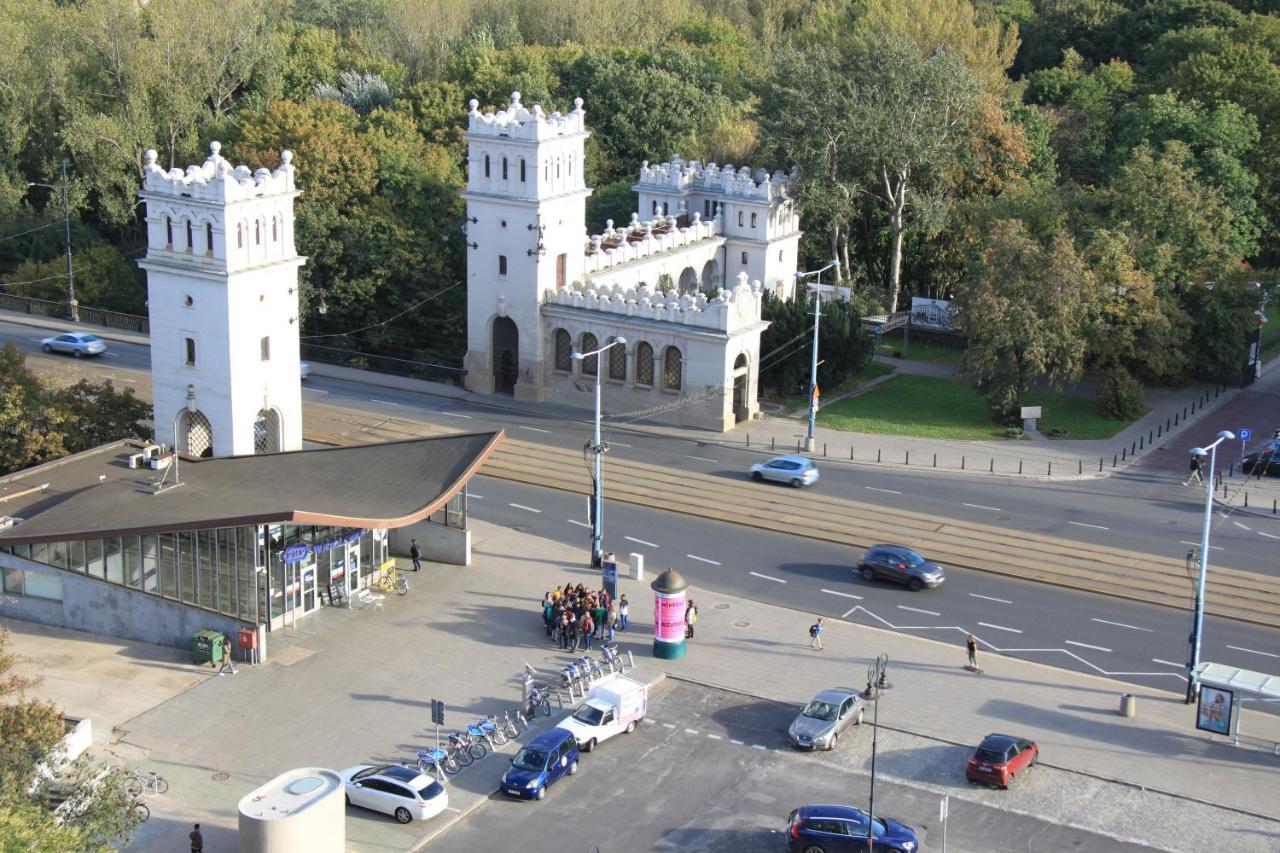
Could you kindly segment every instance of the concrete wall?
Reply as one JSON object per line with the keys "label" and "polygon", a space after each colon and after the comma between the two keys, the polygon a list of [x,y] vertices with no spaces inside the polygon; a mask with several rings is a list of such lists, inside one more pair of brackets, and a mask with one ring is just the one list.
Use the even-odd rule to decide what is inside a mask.
{"label": "concrete wall", "polygon": [[424,560],[466,566],[471,564],[471,530],[460,529],[426,521],[388,531],[390,553],[407,557],[412,539],[416,539]]}

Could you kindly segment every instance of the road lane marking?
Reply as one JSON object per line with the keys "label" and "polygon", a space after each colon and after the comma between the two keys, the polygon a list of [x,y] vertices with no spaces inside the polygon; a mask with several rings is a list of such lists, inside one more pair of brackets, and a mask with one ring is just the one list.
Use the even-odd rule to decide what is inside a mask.
{"label": "road lane marking", "polygon": [[1007,627],[990,623],[982,622],[977,623],[982,626],[994,629],[1013,633],[1022,634],[1022,630]]}
{"label": "road lane marking", "polygon": [[1259,535],[1271,539],[1280,539],[1280,536],[1278,536],[1261,531],[1257,531]]}
{"label": "road lane marking", "polygon": [[545,429],[533,427],[525,425],[520,425],[519,429],[520,428],[528,431],[532,431],[546,434],[550,434],[550,431]]}
{"label": "road lane marking", "polygon": [[731,743],[735,745],[744,745],[744,742],[740,740],[735,739],[731,739],[730,742]]}
{"label": "road lane marking", "polygon": [[706,736],[710,739],[718,740],[722,740],[721,735],[708,733]]}
{"label": "road lane marking", "polygon": [[[1179,544],[1194,546],[1198,546],[1202,543],[1182,540]],[[1210,550],[1223,550],[1222,546],[1214,546],[1210,545]]]}
{"label": "road lane marking", "polygon": [[328,394],[329,392],[324,390],[311,387],[308,387],[303,389],[304,390],[311,393]]}
{"label": "road lane marking", "polygon": [[1239,528],[1252,532],[1250,528],[1244,524],[1238,521],[1233,521],[1233,524]]}
{"label": "road lane marking", "polygon": [[465,414],[447,411],[440,411],[439,414],[456,418],[471,419],[473,418],[473,416]]}
{"label": "road lane marking", "polygon": [[540,514],[541,510],[516,503],[508,503],[511,507],[527,511]]}
{"label": "road lane marking", "polygon": [[1275,658],[1280,658],[1280,655],[1246,648],[1228,645],[1227,648],[1239,651]]}
{"label": "road lane marking", "polygon": [[1087,523],[1083,523],[1074,521],[1069,521],[1066,523],[1073,525],[1097,529],[1104,530],[1110,530],[1110,528],[1099,525]]}
{"label": "road lane marking", "polygon": [[700,733],[696,730],[689,728],[685,728],[684,732],[694,735],[696,735]]}
{"label": "road lane marking", "polygon": [[968,596],[1000,603],[1013,604],[1012,601],[979,594],[974,593],[970,593]]}
{"label": "road lane marking", "polygon": [[396,402],[392,401],[387,401],[376,399],[370,398],[371,402],[389,405],[395,406],[399,406],[400,404]]}
{"label": "road lane marking", "polygon": [[969,503],[963,503],[963,505],[972,508],[991,511],[999,512],[1003,511],[1001,509],[989,506],[980,505]]}
{"label": "road lane marking", "polygon": [[1148,632],[1152,632],[1152,629],[1106,620],[1104,619],[1092,618],[1091,621],[1104,624],[1127,628],[1132,630]]}
{"label": "road lane marking", "polygon": [[567,519],[568,523],[582,527],[586,528],[591,529],[591,525],[587,523],[574,519]]}
{"label": "road lane marking", "polygon": [[897,609],[934,616],[941,616],[941,614],[937,612],[923,609],[900,605],[899,604]]}
{"label": "road lane marking", "polygon": [[1185,668],[1185,663],[1177,663],[1161,659],[1152,658],[1152,662],[1155,663],[1170,666],[1181,669]]}
{"label": "road lane marking", "polygon": [[484,498],[483,496],[476,494],[470,494],[470,492],[467,496],[468,499],[483,500]]}
{"label": "road lane marking", "polygon": [[632,445],[620,442],[614,441],[608,441],[607,444],[611,447],[624,447],[629,449],[633,447]]}
{"label": "road lane marking", "polygon": [[846,598],[857,600],[863,600],[862,596],[826,589],[824,588],[819,590],[824,593]]}
{"label": "road lane marking", "polygon": [[758,750],[767,751],[767,747],[763,745],[757,744],[752,744],[751,747]]}
{"label": "road lane marking", "polygon": [[1065,643],[1069,645],[1111,653],[1113,649],[1078,642],[1074,641],[1066,640]]}
{"label": "road lane marking", "polygon": [[759,578],[779,583],[787,583],[786,580],[778,578],[752,571],[748,574],[750,574]]}
{"label": "road lane marking", "polygon": [[675,725],[674,724],[666,723],[662,723],[662,725],[666,728],[670,729],[674,729]]}
{"label": "road lane marking", "polygon": [[723,564],[716,561],[690,554],[686,554],[685,556],[690,559],[709,564],[718,566]]}
{"label": "road lane marking", "polygon": [[849,615],[860,609],[861,609],[861,605],[855,605],[843,614],[841,618],[848,619]]}
{"label": "road lane marking", "polygon": [[629,536],[623,537],[628,541],[634,542],[643,545],[654,548],[659,547],[656,543],[648,542],[648,541]]}
{"label": "road lane marking", "polygon": [[867,486],[863,487],[869,490],[879,492],[901,495],[902,492],[890,489],[879,488]]}
{"label": "road lane marking", "polygon": [[690,455],[686,455],[686,458],[688,458],[711,463],[717,463],[718,460],[697,456]]}

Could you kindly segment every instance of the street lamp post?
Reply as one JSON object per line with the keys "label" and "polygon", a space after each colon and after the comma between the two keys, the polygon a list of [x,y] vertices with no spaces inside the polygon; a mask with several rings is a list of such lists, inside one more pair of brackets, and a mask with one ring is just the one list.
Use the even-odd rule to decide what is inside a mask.
{"label": "street lamp post", "polygon": [[35,182],[28,182],[27,187],[39,186],[60,192],[64,215],[64,229],[67,273],[66,286],[66,295],[67,315],[68,319],[74,322],[79,322],[78,303],[75,297],[68,193],[68,173],[69,162],[65,157],[61,162],[60,167],[61,181],[60,186]]}
{"label": "street lamp post", "polygon": [[[602,520],[603,499],[602,488],[602,456],[608,449],[601,439],[601,378],[602,368],[600,356],[615,345],[625,346],[626,338],[616,337],[604,346],[592,352],[585,353],[573,352],[572,359],[581,362],[592,356],[596,356],[595,385],[595,411],[593,441],[586,448],[595,454],[592,497],[592,567],[603,567],[602,532]],[[606,589],[611,599],[616,597],[616,578],[611,584],[606,577]]]}
{"label": "street lamp post", "polygon": [[888,654],[881,654],[867,668],[867,688],[863,693],[864,698],[876,702],[873,714],[873,734],[869,804],[868,813],[867,846],[869,851],[874,845],[874,795],[876,775],[876,762],[878,742],[878,707],[884,691],[892,686],[887,679]]}
{"label": "street lamp post", "polygon": [[796,273],[796,278],[802,281],[809,276],[816,276],[813,338],[812,351],[811,382],[809,389],[809,413],[805,446],[806,452],[813,452],[815,445],[814,435],[817,406],[817,379],[820,311],[821,301],[821,274],[827,270],[839,267],[839,261],[834,259],[829,264],[817,270]]}
{"label": "street lamp post", "polygon": [[1200,547],[1198,579],[1190,645],[1187,692],[1185,701],[1187,705],[1194,702],[1197,690],[1194,671],[1199,664],[1203,626],[1205,587],[1210,544],[1209,540],[1212,517],[1216,453],[1217,446],[1223,442],[1236,438],[1232,432],[1225,430],[1219,432],[1215,441],[1206,448],[1196,447],[1190,451],[1190,455],[1200,457],[1209,456],[1208,476],[1204,479],[1205,491],[1205,502]]}

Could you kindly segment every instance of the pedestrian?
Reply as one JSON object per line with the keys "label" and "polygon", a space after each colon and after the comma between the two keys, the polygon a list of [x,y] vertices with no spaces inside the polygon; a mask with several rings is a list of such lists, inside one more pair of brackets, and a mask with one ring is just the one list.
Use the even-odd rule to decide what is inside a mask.
{"label": "pedestrian", "polygon": [[574,611],[570,610],[568,613],[568,634],[571,652],[577,652],[580,641],[580,624]]}
{"label": "pedestrian", "polygon": [[1199,482],[1203,482],[1201,456],[1197,454],[1193,454],[1190,458],[1190,473],[1187,479],[1183,483],[1184,487],[1190,484],[1192,480]]}
{"label": "pedestrian", "polygon": [[690,639],[694,637],[694,626],[698,617],[698,611],[695,602],[690,598],[686,608],[685,616],[686,632],[686,638]]}
{"label": "pedestrian", "polygon": [[413,571],[418,572],[421,566],[421,551],[415,539],[411,539],[411,545],[409,551],[409,555],[411,559],[413,567]]}
{"label": "pedestrian", "polygon": [[615,602],[610,607],[608,613],[608,643],[615,643],[615,633],[617,628],[619,616],[617,603]]}
{"label": "pedestrian", "polygon": [[607,605],[603,602],[606,600],[602,597],[597,599],[593,614],[598,638],[603,639],[604,633],[606,627],[607,609]]}
{"label": "pedestrian", "polygon": [[545,630],[549,638],[553,633],[554,624],[555,606],[551,594],[548,592],[543,601],[542,610]]}
{"label": "pedestrian", "polygon": [[220,667],[217,674],[220,676],[224,675],[229,671],[232,675],[237,674],[232,655],[233,649],[231,640],[228,637],[223,644],[223,656]]}
{"label": "pedestrian", "polygon": [[189,837],[191,846],[191,853],[203,853],[203,838],[198,822],[194,827],[193,831],[189,833]]}
{"label": "pedestrian", "polygon": [[582,625],[582,637],[585,650],[590,651],[592,648],[592,641],[595,628],[595,623],[589,610],[584,617]]}
{"label": "pedestrian", "polygon": [[571,611],[566,609],[561,611],[560,621],[558,624],[558,639],[561,650],[567,650],[569,645],[570,625]]}
{"label": "pedestrian", "polygon": [[811,648],[818,650],[823,650],[823,645],[821,639],[821,633],[823,629],[823,621],[821,617],[810,627],[809,632],[811,639]]}
{"label": "pedestrian", "polygon": [[968,659],[968,666],[973,669],[977,669],[977,642],[975,637],[971,634],[966,634],[966,647]]}
{"label": "pedestrian", "polygon": [[619,629],[623,631],[627,630],[628,626],[629,608],[629,604],[626,595],[624,594],[620,596],[619,605]]}

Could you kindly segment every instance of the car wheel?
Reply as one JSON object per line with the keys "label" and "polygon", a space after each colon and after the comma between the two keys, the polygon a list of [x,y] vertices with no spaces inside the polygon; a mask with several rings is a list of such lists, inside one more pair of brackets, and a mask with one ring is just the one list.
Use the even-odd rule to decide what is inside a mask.
{"label": "car wheel", "polygon": [[834,751],[836,748],[839,736],[839,732],[834,732],[831,739],[830,744],[827,751]]}
{"label": "car wheel", "polygon": [[810,845],[803,848],[803,853],[825,853],[824,848],[816,845]]}
{"label": "car wheel", "polygon": [[863,567],[860,572],[862,579],[869,582],[875,580],[875,573],[873,569],[869,567]]}
{"label": "car wheel", "polygon": [[760,471],[755,471],[750,474],[753,481],[759,482],[763,480],[763,476]]}
{"label": "car wheel", "polygon": [[629,734],[634,732],[637,725],[636,721],[632,720],[634,721],[629,722],[625,730],[625,733]]}
{"label": "car wheel", "polygon": [[923,582],[917,578],[912,578],[908,584],[908,589],[913,592],[919,592],[923,587]]}
{"label": "car wheel", "polygon": [[52,346],[48,344],[42,344],[42,350],[46,353],[51,353],[53,350]]}
{"label": "car wheel", "polygon": [[583,746],[581,751],[589,753],[594,750],[596,743],[596,739],[590,739]]}
{"label": "car wheel", "polygon": [[412,815],[408,809],[404,807],[398,807],[395,811],[394,815],[397,821],[403,824],[409,824],[412,820]]}
{"label": "car wheel", "polygon": [[1001,787],[1005,790],[1009,790],[1013,787],[1016,776],[1011,773],[1008,778],[1005,782]]}
{"label": "car wheel", "polygon": [[72,351],[73,357],[78,359],[82,357],[83,353],[80,350],[76,349]]}
{"label": "car wheel", "polygon": [[799,488],[803,485],[803,481],[798,478],[794,478],[790,481],[790,485],[794,488]]}
{"label": "car wheel", "polygon": [[545,785],[539,789],[535,795],[535,799],[539,801],[544,800],[546,793],[546,787]]}
{"label": "car wheel", "polygon": [[573,775],[577,773],[578,767],[578,761],[575,759],[570,765],[567,771],[567,775]]}
{"label": "car wheel", "polygon": [[854,726],[858,726],[862,725],[864,718],[864,709],[859,709],[859,710],[853,722]]}

